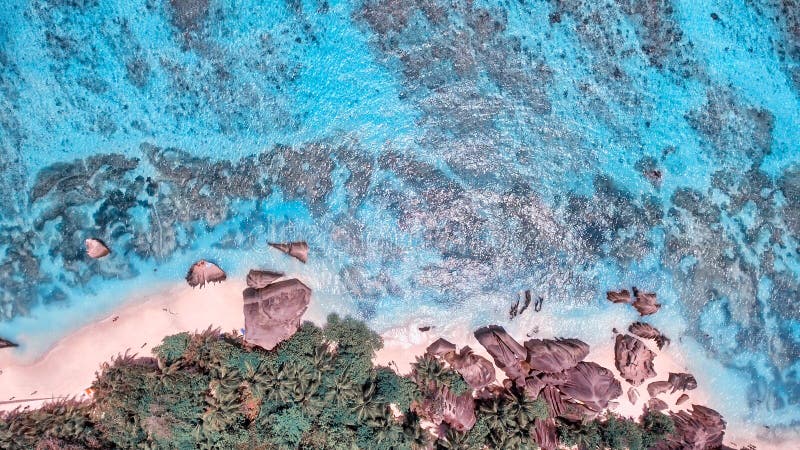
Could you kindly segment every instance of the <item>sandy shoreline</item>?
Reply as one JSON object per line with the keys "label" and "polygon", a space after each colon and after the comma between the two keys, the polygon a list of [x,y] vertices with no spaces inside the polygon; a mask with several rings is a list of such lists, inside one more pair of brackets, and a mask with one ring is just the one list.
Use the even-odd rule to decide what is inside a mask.
{"label": "sandy shoreline", "polygon": [[[0,410],[14,409],[18,406],[37,407],[51,398],[75,397],[83,398],[102,363],[124,352],[149,356],[152,350],[165,336],[184,331],[202,331],[211,324],[225,331],[238,331],[244,326],[241,293],[245,286],[244,280],[228,281],[196,290],[182,284],[133,299],[111,314],[64,337],[42,356],[32,361],[27,360],[17,351],[0,351]],[[441,336],[461,346],[468,345],[477,353],[491,359],[466,326],[420,332],[416,323],[412,323],[383,332],[384,348],[376,354],[375,363],[393,367],[401,373],[408,373],[416,357],[423,354],[427,346]],[[657,377],[647,381],[666,380],[668,372],[687,372],[680,355],[669,347],[660,352],[649,340],[646,344],[659,355],[654,360]],[[743,426],[728,427],[727,443],[755,443],[759,449],[786,448],[761,439],[754,426]],[[629,384],[621,380],[623,393],[613,411],[627,417],[639,417],[648,398],[645,384],[638,387],[639,399],[634,405],[627,398]],[[593,347],[587,359],[614,371],[613,336],[608,341]],[[702,385],[688,393],[691,400],[678,407],[674,402],[681,393],[659,395],[674,411],[687,408],[693,403],[708,404],[709,396]],[[325,313],[313,302],[303,319],[320,324],[325,321]],[[35,397],[40,400],[21,403],[16,401]],[[502,380],[502,373],[498,371],[498,380]]]}

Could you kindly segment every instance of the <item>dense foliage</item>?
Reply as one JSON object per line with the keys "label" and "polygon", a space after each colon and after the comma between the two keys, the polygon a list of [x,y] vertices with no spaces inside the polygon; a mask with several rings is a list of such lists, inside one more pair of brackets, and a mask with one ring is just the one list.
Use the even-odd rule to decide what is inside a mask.
{"label": "dense foliage", "polygon": [[[547,405],[520,392],[505,390],[476,401],[477,424],[464,434],[450,429],[437,439],[424,429],[413,406],[441,384],[458,395],[470,389],[460,375],[435,358],[419,357],[410,376],[400,376],[386,367],[373,367],[372,358],[382,344],[380,337],[357,320],[331,315],[323,328],[305,322],[294,336],[270,352],[248,346],[241,337],[210,330],[196,334],[183,333],[165,338],[152,357],[121,356],[103,367],[92,387],[94,393],[92,402],[62,401],[34,410],[19,410],[0,416],[0,449],[185,449],[206,448],[229,449],[473,449],[488,448],[518,449],[537,448],[530,435],[535,420],[547,417]],[[640,424],[613,417],[582,424],[559,422],[559,433],[563,443],[587,448],[646,449],[672,431],[672,420],[661,414],[651,414]]]}

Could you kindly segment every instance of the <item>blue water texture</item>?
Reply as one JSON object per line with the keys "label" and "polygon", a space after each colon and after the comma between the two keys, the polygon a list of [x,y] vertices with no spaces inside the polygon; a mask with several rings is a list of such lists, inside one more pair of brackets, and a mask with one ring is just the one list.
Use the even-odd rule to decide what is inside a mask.
{"label": "blue water texture", "polygon": [[[664,330],[689,360],[701,383],[721,397],[711,402],[725,413],[759,425],[797,427],[800,415],[800,10],[777,1],[615,0],[485,1],[451,0],[284,1],[236,0],[7,0],[0,15],[0,335],[12,339],[62,335],[146,287],[179,283],[188,265],[199,257],[216,261],[236,278],[255,266],[296,272],[315,280],[315,295],[329,309],[356,315],[382,331],[398,324],[502,323],[519,290],[528,289],[545,298],[546,325],[556,334],[586,337],[636,320],[634,313],[604,301],[605,290],[631,286],[656,291],[665,307],[647,320]],[[311,243],[311,259],[305,267],[269,250],[266,242],[297,239]],[[99,261],[88,259],[81,245],[91,235],[110,243],[114,253]]]}

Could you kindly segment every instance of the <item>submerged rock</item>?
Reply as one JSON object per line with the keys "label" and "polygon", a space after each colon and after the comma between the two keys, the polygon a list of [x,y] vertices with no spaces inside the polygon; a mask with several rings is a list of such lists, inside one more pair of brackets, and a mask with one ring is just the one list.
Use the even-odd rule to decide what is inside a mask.
{"label": "submerged rock", "polygon": [[87,238],[85,241],[86,251],[87,255],[92,258],[97,259],[104,257],[110,254],[110,250],[106,244],[102,240],[95,238]]}
{"label": "submerged rock", "polygon": [[647,293],[639,291],[635,289],[634,294],[635,299],[632,305],[640,314],[642,316],[650,315],[656,313],[660,309],[661,305],[657,301],[657,295],[654,293]]}
{"label": "submerged rock", "polygon": [[440,337],[426,348],[426,353],[432,356],[442,356],[450,352],[456,352],[456,345]]}
{"label": "submerged rock", "polygon": [[614,303],[631,303],[632,301],[630,291],[625,289],[617,291],[608,291],[606,295],[608,300]]}
{"label": "submerged rock", "polygon": [[723,444],[724,432],[726,424],[721,415],[715,410],[698,405],[692,405],[692,411],[681,411],[677,413],[670,414],[675,424],[675,432],[668,437],[668,442],[663,445],[660,445],[656,448],[675,448],[697,450],[713,449],[720,448]]}
{"label": "submerged rock", "polygon": [[651,339],[655,341],[659,349],[661,349],[671,341],[657,329],[649,324],[641,322],[635,322],[629,326],[628,331],[637,336],[646,339]]}
{"label": "submerged rock", "polygon": [[653,367],[653,361],[655,354],[645,346],[643,342],[632,336],[619,334],[616,338],[615,345],[615,365],[624,379],[633,385],[638,386],[646,379],[655,377],[656,373]]}
{"label": "submerged rock", "polygon": [[524,346],[527,350],[527,360],[531,368],[538,371],[554,373],[573,368],[589,354],[589,345],[577,339],[533,339],[525,342]]}
{"label": "submerged rock", "polygon": [[593,362],[580,362],[573,368],[566,371],[567,380],[558,389],[568,396],[583,403],[592,410],[599,411],[607,407],[610,400],[620,397],[622,393],[620,382],[616,379],[611,371]]}
{"label": "submerged rock", "polygon": [[269,243],[269,245],[299,260],[304,263],[308,262],[307,261],[309,248],[308,244],[304,241],[298,241],[300,242],[282,243]]}
{"label": "submerged rock", "polygon": [[445,358],[448,362],[462,377],[472,389],[479,390],[495,381],[495,367],[489,360],[481,356],[474,354],[470,347],[464,346],[458,354],[454,352],[445,354]]}
{"label": "submerged rock", "polygon": [[280,272],[269,271],[265,270],[250,270],[247,276],[246,282],[248,287],[257,289],[265,287],[280,278],[284,276],[284,274]]}
{"label": "submerged rock", "polygon": [[295,278],[274,283],[260,289],[248,288],[243,292],[245,324],[245,340],[268,350],[274,348],[277,344],[290,337],[296,332],[300,325],[300,319],[310,303],[311,289]]}
{"label": "submerged rock", "polygon": [[694,376],[690,374],[686,373],[669,373],[668,382],[672,388],[672,393],[673,393],[679,390],[692,390],[697,388],[697,382]]}
{"label": "submerged rock", "polygon": [[5,348],[16,347],[19,345],[11,341],[1,338],[0,339],[0,349]]}
{"label": "submerged rock", "polygon": [[200,260],[191,266],[186,276],[186,280],[189,285],[193,287],[203,287],[208,283],[222,282],[222,281],[226,280],[226,274],[220,267],[213,263],[205,260]]}
{"label": "submerged rock", "polygon": [[502,327],[496,326],[489,326],[478,329],[474,332],[474,336],[493,358],[496,366],[505,372],[510,379],[519,385],[524,386],[526,375],[530,372],[530,368],[526,362],[527,354],[526,348],[513,339]]}

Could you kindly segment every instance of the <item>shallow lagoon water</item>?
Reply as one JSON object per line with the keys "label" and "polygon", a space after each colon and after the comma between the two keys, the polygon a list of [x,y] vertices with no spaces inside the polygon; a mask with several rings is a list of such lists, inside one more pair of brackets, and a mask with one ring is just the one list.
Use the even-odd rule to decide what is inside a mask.
{"label": "shallow lagoon water", "polygon": [[[299,272],[316,280],[316,294],[335,310],[360,316],[380,331],[402,324],[507,323],[506,311],[523,288],[545,297],[545,314],[524,316],[508,326],[600,341],[602,331],[624,326],[636,316],[604,301],[604,290],[633,285],[658,292],[664,308],[648,320],[671,336],[702,384],[720,394],[716,405],[727,417],[762,425],[795,427],[800,417],[800,277],[800,36],[791,33],[800,21],[800,10],[781,10],[779,2],[414,1],[410,0],[249,2],[220,0],[116,2],[10,1],[0,20],[0,336],[22,339],[23,351],[32,352],[135,295],[136,288],[180,281],[188,264],[201,257],[215,260],[235,277],[256,265]],[[293,263],[265,247],[267,241],[307,239],[313,248],[309,266]],[[113,245],[111,258],[89,261],[81,249],[85,236],[98,236]]]}

